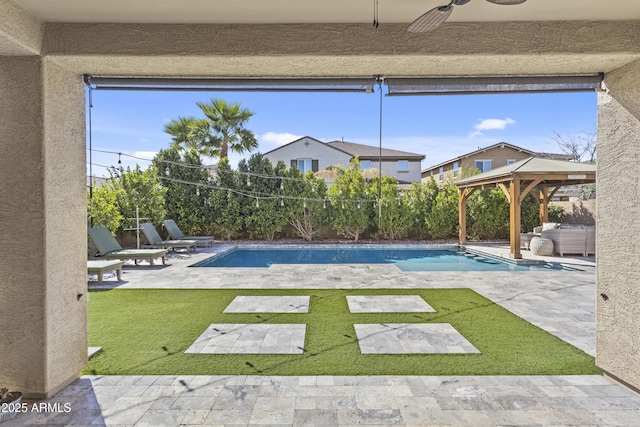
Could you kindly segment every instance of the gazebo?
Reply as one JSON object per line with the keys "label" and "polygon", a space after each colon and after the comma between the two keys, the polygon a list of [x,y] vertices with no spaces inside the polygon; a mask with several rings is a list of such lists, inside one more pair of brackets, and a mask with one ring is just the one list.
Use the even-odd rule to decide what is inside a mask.
{"label": "gazebo", "polygon": [[501,188],[510,204],[510,257],[517,259],[522,259],[520,247],[521,219],[521,204],[527,194],[535,190],[534,194],[540,205],[540,223],[547,222],[548,218],[548,203],[559,188],[563,186],[592,183],[596,182],[596,165],[533,157],[526,159],[479,174],[456,182],[459,195],[459,236],[460,244],[466,244],[466,201],[477,189],[493,186]]}

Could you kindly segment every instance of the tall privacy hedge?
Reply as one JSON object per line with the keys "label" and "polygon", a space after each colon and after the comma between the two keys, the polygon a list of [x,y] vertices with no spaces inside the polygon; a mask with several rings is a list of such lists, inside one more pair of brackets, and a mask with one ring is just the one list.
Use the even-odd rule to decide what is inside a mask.
{"label": "tall privacy hedge", "polygon": [[[160,151],[147,170],[118,169],[104,186],[94,190],[89,213],[97,225],[106,225],[114,232],[131,224],[128,220],[137,204],[141,213],[157,225],[165,218],[174,219],[186,234],[214,234],[217,238],[229,240],[239,238],[270,240],[286,237],[298,237],[306,240],[341,237],[356,240],[361,238],[431,240],[449,240],[458,238],[458,194],[455,185],[449,183],[440,188],[432,178],[425,183],[412,183],[410,187],[401,190],[395,178],[384,176],[380,187],[377,177],[371,179],[362,174],[357,158],[347,169],[333,168],[333,185],[328,187],[324,180],[309,172],[303,175],[295,166],[289,167],[282,162],[274,166],[263,155],[255,154],[239,163],[237,170],[232,169],[227,160],[220,161],[215,174],[210,174],[202,165],[199,155],[193,151],[172,149]],[[467,229],[471,240],[507,239],[509,234],[509,203],[500,189],[477,190],[467,201]],[[532,196],[527,196],[522,205],[522,230],[529,231],[539,223],[539,205]]]}

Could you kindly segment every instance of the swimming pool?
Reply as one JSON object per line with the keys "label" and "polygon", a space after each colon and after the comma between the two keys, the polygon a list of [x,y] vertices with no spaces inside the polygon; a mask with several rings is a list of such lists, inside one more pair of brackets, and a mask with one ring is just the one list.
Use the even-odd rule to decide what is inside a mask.
{"label": "swimming pool", "polygon": [[463,251],[457,247],[435,248],[359,247],[291,247],[271,246],[269,247],[238,247],[211,257],[192,265],[192,267],[269,267],[274,264],[392,264],[404,271],[521,271],[544,270],[562,270],[561,266],[552,264],[518,265],[517,264]]}

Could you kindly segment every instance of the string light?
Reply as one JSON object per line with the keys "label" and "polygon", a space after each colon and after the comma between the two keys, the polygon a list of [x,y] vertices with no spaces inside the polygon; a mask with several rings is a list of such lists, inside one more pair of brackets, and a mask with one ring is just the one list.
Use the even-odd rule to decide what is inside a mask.
{"label": "string light", "polygon": [[[164,170],[166,176],[156,176],[156,179],[196,186],[196,195],[200,196],[202,190],[198,187],[204,187],[220,191],[226,191],[230,195],[233,193],[243,197],[256,197],[256,207],[260,207],[257,197],[269,199],[281,198],[281,206],[284,206],[284,199],[297,200],[303,200],[303,205],[306,209],[306,200],[322,200],[323,204],[323,209],[326,209],[327,199],[325,198],[311,199],[298,196],[278,196],[271,193],[257,192],[255,191],[249,192],[238,189],[229,188],[213,185],[215,179],[209,172],[207,175],[207,181],[208,185],[201,182],[192,182],[171,177],[171,169],[168,165],[173,165],[190,168],[196,168],[200,171],[207,171],[202,165],[191,165],[179,162],[164,160],[157,160],[160,164],[164,163],[168,164]],[[306,178],[301,179],[269,175],[264,175],[247,172],[233,171],[233,174],[247,175],[247,186],[251,187],[251,177],[257,176],[272,179],[280,179],[280,188],[284,190],[284,180],[289,179],[306,183],[311,185],[311,192],[316,193],[316,183]],[[120,152],[92,149],[92,151],[97,151],[111,154],[118,155],[119,159],[119,163],[121,163],[121,157],[125,156],[151,162],[152,160],[139,157]],[[343,209],[345,201],[354,203],[356,200],[340,199],[335,202],[340,202]],[[357,202],[359,208],[361,208],[361,202],[371,202],[376,205],[375,200],[361,200]],[[343,188],[339,190],[340,194],[344,194]],[[108,169],[110,166],[99,165]],[[115,173],[114,177],[118,178],[119,174]]]}
{"label": "string light", "polygon": [[259,199],[256,199],[256,208],[259,208],[260,204],[259,206]]}

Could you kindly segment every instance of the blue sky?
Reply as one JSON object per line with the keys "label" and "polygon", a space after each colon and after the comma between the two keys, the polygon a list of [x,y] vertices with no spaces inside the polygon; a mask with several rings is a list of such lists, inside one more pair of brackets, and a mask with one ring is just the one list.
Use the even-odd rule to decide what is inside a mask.
{"label": "blue sky", "polygon": [[[303,136],[310,136],[322,141],[340,140],[378,146],[379,140],[379,94],[342,93],[186,92],[106,91],[93,91],[92,126],[92,145],[94,149],[120,152],[151,159],[159,150],[170,146],[170,137],[163,132],[164,124],[180,116],[203,116],[195,103],[221,97],[231,102],[240,102],[255,113],[247,125],[258,137],[259,152],[263,153]],[[426,96],[383,97],[382,147],[424,154],[423,169],[465,153],[503,141],[535,151],[561,152],[554,140],[555,133],[573,135],[582,132],[595,133],[597,105],[596,92],[581,93]],[[118,155],[93,152],[93,175],[109,176],[104,166],[117,165]],[[230,160],[235,167],[242,156],[231,153]],[[122,156],[122,166],[133,165],[135,160]],[[145,168],[150,162],[138,161]]]}

